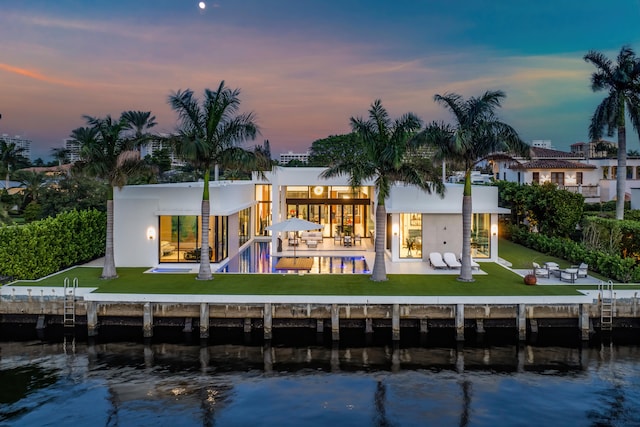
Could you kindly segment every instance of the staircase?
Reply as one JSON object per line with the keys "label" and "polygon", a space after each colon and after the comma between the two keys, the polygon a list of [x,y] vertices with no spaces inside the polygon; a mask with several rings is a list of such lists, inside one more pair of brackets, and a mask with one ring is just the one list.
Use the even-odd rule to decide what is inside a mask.
{"label": "staircase", "polygon": [[613,291],[613,283],[610,279],[607,283],[601,282],[598,287],[599,292],[601,301],[601,331],[612,331],[612,324],[613,314],[615,307],[615,295]]}
{"label": "staircase", "polygon": [[78,286],[78,279],[74,277],[72,284],[70,284],[69,278],[64,278],[64,298],[63,319],[63,323],[64,327],[75,327],[75,300],[76,290]]}

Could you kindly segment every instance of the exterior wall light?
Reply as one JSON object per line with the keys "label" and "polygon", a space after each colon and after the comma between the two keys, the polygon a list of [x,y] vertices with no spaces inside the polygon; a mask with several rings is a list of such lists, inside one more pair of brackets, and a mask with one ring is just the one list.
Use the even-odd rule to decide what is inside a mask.
{"label": "exterior wall light", "polygon": [[492,224],[491,226],[491,230],[492,236],[497,236],[498,230],[498,225],[496,224]]}
{"label": "exterior wall light", "polygon": [[395,222],[392,226],[392,232],[394,236],[397,236],[399,232],[399,225],[396,223]]}
{"label": "exterior wall light", "polygon": [[156,231],[154,227],[149,227],[147,230],[147,236],[148,240],[155,240],[156,236]]}

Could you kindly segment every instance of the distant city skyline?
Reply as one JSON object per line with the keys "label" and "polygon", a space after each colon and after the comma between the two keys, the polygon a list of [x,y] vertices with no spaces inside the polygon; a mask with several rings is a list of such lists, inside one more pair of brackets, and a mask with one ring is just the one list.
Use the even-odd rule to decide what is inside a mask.
{"label": "distant city skyline", "polygon": [[[588,124],[594,110],[606,93],[592,93],[589,78],[595,67],[582,59],[589,50],[601,51],[613,60],[624,44],[640,51],[640,34],[635,27],[640,17],[640,1],[608,3],[590,0],[521,3],[504,0],[408,1],[391,2],[352,0],[317,2],[286,0],[217,0],[200,9],[197,1],[161,0],[82,2],[69,0],[47,1],[3,0],[0,18],[0,80],[2,84],[0,133],[32,139],[32,158],[49,158],[51,149],[61,147],[73,129],[85,125],[82,115],[118,117],[123,110],[151,111],[158,119],[157,132],[173,132],[178,119],[166,102],[170,92],[190,88],[201,98],[204,88],[215,89],[221,80],[241,91],[242,111],[254,111],[263,134],[245,146],[250,147],[269,139],[274,159],[280,153],[307,151],[314,140],[350,131],[349,118],[366,115],[371,102],[380,98],[393,119],[411,110],[426,122],[453,120],[447,111],[433,102],[433,95],[455,92],[465,97],[478,96],[487,90],[501,89],[508,95],[499,112],[501,119],[513,125],[525,141],[550,140],[555,148],[568,151],[571,144],[588,141]],[[637,133],[628,129],[628,150],[640,150]]]}

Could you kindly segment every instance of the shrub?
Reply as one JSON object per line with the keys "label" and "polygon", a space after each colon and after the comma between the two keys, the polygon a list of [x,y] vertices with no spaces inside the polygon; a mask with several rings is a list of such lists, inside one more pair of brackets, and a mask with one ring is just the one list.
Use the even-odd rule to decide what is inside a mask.
{"label": "shrub", "polygon": [[623,257],[618,254],[605,253],[601,250],[587,248],[584,244],[573,241],[567,238],[550,237],[537,233],[529,232],[525,226],[512,226],[510,231],[511,239],[514,242],[546,254],[566,259],[573,264],[584,262],[589,265],[589,269],[597,272],[604,276],[620,282],[640,282],[640,267],[634,257]]}
{"label": "shrub", "polygon": [[95,210],[88,211],[69,211],[50,218],[20,226],[6,226],[0,227],[0,275],[11,276],[17,279],[36,279],[53,273],[73,265],[91,260],[100,256],[104,255],[106,232],[106,214]]}

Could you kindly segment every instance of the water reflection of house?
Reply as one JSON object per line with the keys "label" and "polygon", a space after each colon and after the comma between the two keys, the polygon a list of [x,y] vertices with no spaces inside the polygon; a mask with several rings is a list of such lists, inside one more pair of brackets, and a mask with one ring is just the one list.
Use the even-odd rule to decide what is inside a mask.
{"label": "water reflection of house", "polygon": [[[375,225],[376,196],[373,182],[366,182],[355,190],[350,187],[347,176],[325,179],[319,178],[323,168],[279,168],[266,174],[266,178],[249,181],[222,181],[210,183],[211,216],[210,221],[210,235],[211,259],[213,263],[222,263],[234,256],[253,240],[272,241],[272,253],[276,252],[278,235],[269,235],[266,226],[295,216],[318,223],[325,243],[313,249],[321,252],[340,244],[341,235],[348,234],[366,243],[351,250],[372,250],[373,236],[380,235],[384,238],[387,255],[392,262],[428,262],[428,254],[432,251],[460,253],[462,248],[461,224],[462,184],[447,184],[445,197],[426,193],[412,186],[394,185],[386,203],[387,217],[385,229],[376,234]],[[126,186],[114,193],[115,218],[114,233],[116,266],[157,266],[161,264],[192,264],[199,261],[193,252],[200,247],[200,213],[203,184],[198,182],[148,185]],[[497,232],[498,214],[508,212],[498,207],[497,187],[473,186],[473,257],[497,261]]]}

